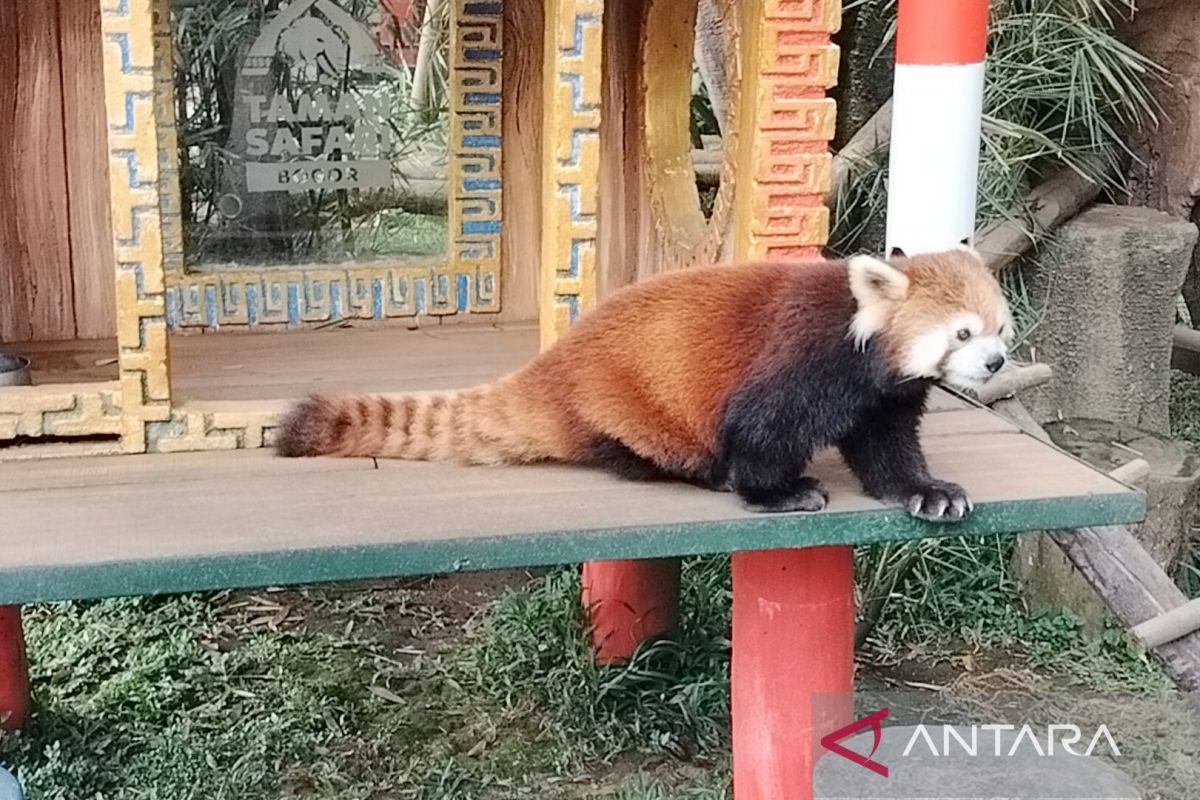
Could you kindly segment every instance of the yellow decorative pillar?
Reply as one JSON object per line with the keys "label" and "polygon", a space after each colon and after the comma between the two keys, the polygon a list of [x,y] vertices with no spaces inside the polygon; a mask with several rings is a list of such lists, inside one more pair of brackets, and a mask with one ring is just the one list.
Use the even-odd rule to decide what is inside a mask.
{"label": "yellow decorative pillar", "polygon": [[738,185],[734,211],[734,259],[784,259],[817,255],[829,236],[829,211],[823,200],[831,182],[831,159],[827,144],[833,138],[836,115],[835,101],[825,97],[825,90],[836,83],[839,59],[837,47],[829,40],[840,24],[840,3],[835,0],[745,0],[743,7],[742,45],[743,73],[737,128]]}
{"label": "yellow decorative pillar", "polygon": [[545,32],[543,145],[546,156],[543,169],[541,271],[539,314],[542,347],[548,346],[596,301],[597,212],[598,208],[602,54],[601,32],[603,0],[547,0],[545,8]]}
{"label": "yellow decorative pillar", "polygon": [[146,451],[146,423],[167,420],[171,417],[161,215],[159,204],[159,146],[155,114],[155,78],[153,0],[103,0],[102,21],[113,230],[116,259],[117,325],[122,417],[121,445],[125,453]]}

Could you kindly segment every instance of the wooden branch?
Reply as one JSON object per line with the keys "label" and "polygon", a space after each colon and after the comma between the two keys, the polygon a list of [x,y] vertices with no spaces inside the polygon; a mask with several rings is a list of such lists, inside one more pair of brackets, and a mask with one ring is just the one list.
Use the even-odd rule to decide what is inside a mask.
{"label": "wooden branch", "polygon": [[[1031,210],[1032,219],[1026,224],[1011,220],[1000,220],[985,226],[977,232],[975,246],[991,269],[998,271],[1004,269],[1036,243],[1041,236],[1074,216],[1100,193],[1101,186],[1070,167],[1064,167],[1055,175],[1032,191],[1027,199],[1026,207]],[[1100,161],[1092,161],[1091,166],[1098,170],[1101,166]],[[1028,227],[1032,227],[1032,236]]]}
{"label": "wooden branch", "polygon": [[826,196],[826,204],[832,207],[838,195],[844,188],[855,165],[869,159],[889,144],[892,118],[892,100],[889,98],[863,126],[859,128],[833,158],[831,187]]}
{"label": "wooden branch", "polygon": [[1129,486],[1144,486],[1149,477],[1151,472],[1149,463],[1144,458],[1138,458],[1130,461],[1108,473],[1111,478]]}
{"label": "wooden branch", "polygon": [[1140,640],[1149,649],[1157,648],[1200,630],[1200,598],[1198,598],[1138,625],[1131,629],[1130,633]]}
{"label": "wooden branch", "polygon": [[[1049,536],[1105,602],[1113,614],[1124,626],[1133,631],[1148,622],[1189,604],[1189,600],[1142,546],[1136,537],[1136,526],[1127,525],[1048,531]],[[1200,699],[1200,630],[1194,630],[1147,647],[1159,660],[1170,677],[1183,693]],[[1016,398],[1005,398],[992,406],[1025,429],[1033,418]],[[1164,623],[1159,623],[1151,629],[1154,642],[1180,629],[1192,612],[1180,612]],[[1148,470],[1148,466],[1130,462],[1109,475],[1128,484]],[[1050,437],[1033,421],[1030,433],[1048,441]]]}
{"label": "wooden branch", "polygon": [[1049,365],[1038,363],[1003,371],[987,383],[977,393],[977,400],[986,405],[990,405],[998,400],[1013,396],[1018,392],[1044,384],[1052,379],[1052,370]]}
{"label": "wooden branch", "polygon": [[1194,330],[1184,325],[1176,325],[1173,331],[1173,347],[1171,357],[1171,367],[1195,375],[1200,375],[1200,331]]}

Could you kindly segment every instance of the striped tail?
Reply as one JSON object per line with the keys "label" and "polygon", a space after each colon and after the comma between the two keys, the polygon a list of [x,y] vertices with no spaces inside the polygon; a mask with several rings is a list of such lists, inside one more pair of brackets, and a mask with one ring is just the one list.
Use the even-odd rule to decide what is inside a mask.
{"label": "striped tail", "polygon": [[315,395],[296,405],[280,422],[275,441],[276,452],[285,457],[334,456],[391,458],[410,460],[453,461],[470,464],[520,463],[547,460],[572,460],[576,453],[560,415],[553,407],[530,399],[511,382],[503,382],[457,392],[401,395]]}

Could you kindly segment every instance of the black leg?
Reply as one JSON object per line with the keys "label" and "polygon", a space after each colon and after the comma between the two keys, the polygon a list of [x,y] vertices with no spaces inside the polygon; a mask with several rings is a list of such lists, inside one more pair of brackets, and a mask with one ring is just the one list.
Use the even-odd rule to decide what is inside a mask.
{"label": "black leg", "polygon": [[729,487],[725,481],[714,474],[711,468],[685,472],[666,469],[649,459],[638,454],[621,442],[615,439],[604,437],[598,439],[589,446],[589,456],[594,463],[621,477],[636,481],[677,481],[692,484],[712,491],[729,491]]}
{"label": "black leg", "polygon": [[811,364],[801,369],[789,369],[747,385],[731,399],[723,418],[719,440],[717,463],[746,508],[758,512],[819,511],[827,505],[828,494],[816,479],[805,475],[814,452],[820,447],[832,444],[851,424],[859,409],[856,399],[862,396],[832,372],[827,376]]}
{"label": "black leg", "polygon": [[813,512],[824,509],[828,501],[828,493],[816,478],[801,475],[778,483],[766,485],[753,482],[735,482],[734,487],[747,510],[762,513],[776,513],[802,511]]}
{"label": "black leg", "polygon": [[649,481],[668,480],[673,477],[652,461],[636,453],[618,440],[606,437],[595,440],[588,448],[589,457],[600,466],[624,478],[639,481]]}
{"label": "black leg", "polygon": [[938,522],[951,522],[963,519],[973,507],[963,488],[951,482],[936,480],[930,476],[918,435],[924,395],[917,398],[887,401],[877,412],[865,416],[839,443],[839,448],[848,465],[860,480],[866,493],[882,501],[902,503],[915,517]]}
{"label": "black leg", "polygon": [[730,487],[738,496],[747,510],[766,513],[822,510],[827,504],[828,494],[816,479],[805,475],[814,447],[802,428],[782,424],[780,420],[765,421],[760,417],[747,420],[729,415],[723,435],[721,465]]}

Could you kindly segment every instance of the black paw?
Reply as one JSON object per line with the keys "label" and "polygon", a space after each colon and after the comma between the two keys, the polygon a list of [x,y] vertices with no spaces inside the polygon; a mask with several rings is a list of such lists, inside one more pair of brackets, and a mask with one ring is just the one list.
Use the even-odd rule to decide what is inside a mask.
{"label": "black paw", "polygon": [[918,518],[933,522],[957,522],[965,518],[973,509],[973,505],[963,488],[954,483],[942,481],[934,481],[927,485],[919,488],[907,497],[906,506],[909,513]]}
{"label": "black paw", "polygon": [[828,494],[819,481],[811,478],[804,478],[799,484],[784,491],[751,491],[743,490],[739,492],[744,507],[749,511],[759,513],[814,512],[824,509],[828,502]]}

